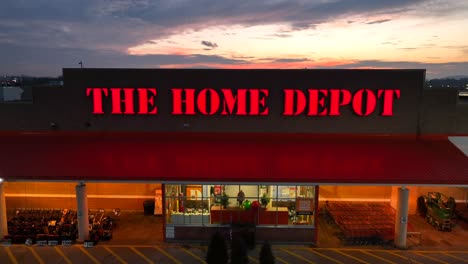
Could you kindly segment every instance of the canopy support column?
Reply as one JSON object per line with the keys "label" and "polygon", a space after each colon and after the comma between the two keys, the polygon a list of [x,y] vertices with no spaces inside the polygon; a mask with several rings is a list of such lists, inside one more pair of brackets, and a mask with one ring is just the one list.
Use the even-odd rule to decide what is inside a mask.
{"label": "canopy support column", "polygon": [[7,218],[6,202],[5,198],[4,183],[2,179],[0,179],[0,240],[4,238],[4,236],[8,235]]}
{"label": "canopy support column", "polygon": [[396,209],[395,230],[395,237],[394,242],[396,247],[400,249],[407,249],[407,226],[408,222],[409,200],[409,189],[401,186],[398,190],[398,196]]}
{"label": "canopy support column", "polygon": [[77,210],[78,226],[78,240],[81,241],[89,240],[89,221],[88,208],[87,193],[86,184],[83,182],[79,182],[75,189],[76,189]]}

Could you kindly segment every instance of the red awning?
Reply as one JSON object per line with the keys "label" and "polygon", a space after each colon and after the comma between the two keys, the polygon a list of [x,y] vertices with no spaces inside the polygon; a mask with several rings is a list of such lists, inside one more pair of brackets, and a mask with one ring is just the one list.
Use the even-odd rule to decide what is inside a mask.
{"label": "red awning", "polygon": [[468,158],[456,147],[446,139],[428,139],[373,137],[327,137],[299,138],[291,136],[259,136],[246,138],[228,137],[210,137],[190,138],[183,136],[163,137],[156,136],[135,138],[137,136],[111,137],[61,137],[41,136],[1,137],[0,172],[4,180],[88,180],[111,181],[118,180],[129,181],[136,180],[210,182],[271,182],[381,184],[439,184],[468,185]]}

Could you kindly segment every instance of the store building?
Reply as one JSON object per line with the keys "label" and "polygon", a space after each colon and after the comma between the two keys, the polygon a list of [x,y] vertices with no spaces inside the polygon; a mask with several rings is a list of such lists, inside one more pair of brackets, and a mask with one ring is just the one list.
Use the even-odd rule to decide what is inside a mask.
{"label": "store building", "polygon": [[[12,102],[0,104],[1,132],[0,174],[3,179],[0,191],[0,235],[7,234],[7,209],[22,207],[46,207],[52,200],[58,207],[77,208],[80,238],[87,239],[87,221],[89,208],[109,208],[111,202],[124,209],[133,209],[149,198],[155,198],[155,212],[166,219],[163,227],[166,241],[191,240],[207,240],[215,230],[232,231],[232,225],[249,224],[255,226],[256,240],[283,241],[314,244],[317,240],[317,219],[320,195],[329,202],[348,195],[340,186],[365,186],[350,192],[368,191],[381,194],[376,200],[388,201],[395,210],[396,216],[392,235],[397,246],[405,247],[408,212],[415,211],[417,192],[410,191],[426,186],[449,187],[468,187],[468,157],[447,138],[468,135],[468,105],[461,101],[456,90],[424,90],[425,70],[284,70],[64,69],[64,88],[34,89],[32,102]],[[372,199],[363,193],[362,199]]]}

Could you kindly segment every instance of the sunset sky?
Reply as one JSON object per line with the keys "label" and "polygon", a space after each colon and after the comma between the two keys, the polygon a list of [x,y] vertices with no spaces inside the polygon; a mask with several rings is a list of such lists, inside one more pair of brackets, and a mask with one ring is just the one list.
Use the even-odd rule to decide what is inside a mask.
{"label": "sunset sky", "polygon": [[468,1],[454,0],[439,1],[433,0],[227,0],[218,1],[198,0],[15,0],[2,0],[0,10],[0,75],[23,74],[37,76],[59,76],[63,68],[78,67],[81,60],[84,67],[97,68],[250,68],[287,69],[342,68],[427,68],[427,78],[437,78],[456,75],[468,75]]}

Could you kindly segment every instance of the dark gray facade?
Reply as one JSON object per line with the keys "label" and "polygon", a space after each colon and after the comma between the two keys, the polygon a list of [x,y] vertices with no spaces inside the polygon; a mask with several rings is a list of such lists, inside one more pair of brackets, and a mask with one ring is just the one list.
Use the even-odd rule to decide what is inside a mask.
{"label": "dark gray facade", "polygon": [[[423,90],[425,70],[228,70],[112,69],[64,69],[64,87],[44,88],[34,88],[32,102],[12,102],[0,104],[0,131],[49,131],[53,130],[81,132],[90,131],[175,132],[235,132],[341,134],[388,134],[392,135],[435,134],[451,135],[460,134],[468,134],[468,105],[460,102],[457,90]],[[360,89],[401,89],[401,97],[394,100],[394,116],[381,116],[376,112],[367,116],[359,116],[354,113],[349,105],[341,108],[341,115],[337,116],[283,116],[284,89],[300,89],[304,91],[311,89],[346,89],[353,93]],[[229,115],[225,116],[218,114],[207,116],[201,114],[191,115],[172,115],[172,88],[216,89],[229,88],[235,91],[240,88],[268,89],[268,115],[244,116]],[[158,110],[157,115],[113,115],[109,113],[110,107],[109,97],[104,100],[105,114],[97,115],[93,114],[92,98],[86,95],[87,87],[134,87],[153,87],[157,89],[155,100]]]}

